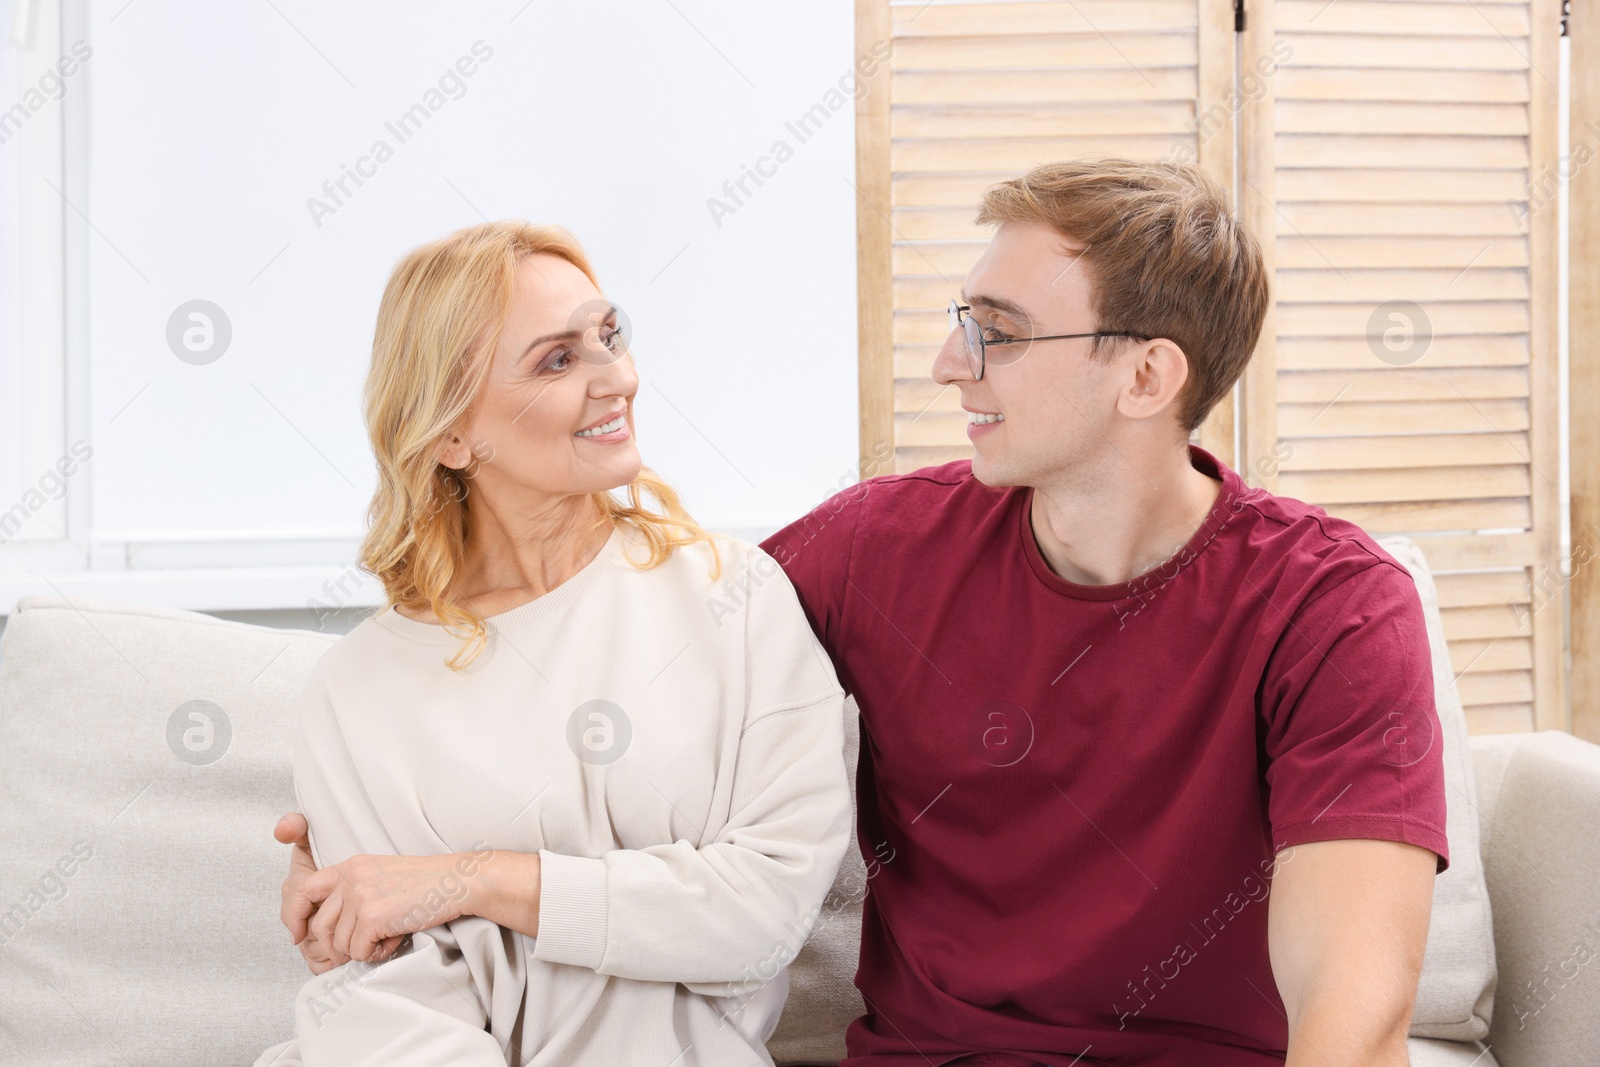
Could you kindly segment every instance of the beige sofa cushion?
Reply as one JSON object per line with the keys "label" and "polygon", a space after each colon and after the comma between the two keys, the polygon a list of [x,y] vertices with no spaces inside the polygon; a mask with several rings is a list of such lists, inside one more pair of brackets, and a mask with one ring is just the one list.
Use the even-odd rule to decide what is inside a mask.
{"label": "beige sofa cushion", "polygon": [[1498,1062],[1490,1049],[1480,1047],[1479,1042],[1461,1042],[1413,1037],[1408,1040],[1407,1047],[1411,1067],[1497,1067]]}
{"label": "beige sofa cushion", "polygon": [[1496,912],[1497,957],[1501,975],[1490,1041],[1502,1062],[1550,1067],[1600,1063],[1600,981],[1596,975],[1600,944],[1600,747],[1559,730],[1473,738],[1477,772],[1488,787],[1479,806],[1487,881],[1498,901],[1514,902]]}
{"label": "beige sofa cushion", "polygon": [[291,748],[293,715],[302,679],[335,637],[224,621],[200,614],[76,597],[24,596],[7,625],[0,668],[0,892],[0,973],[0,1060],[44,1067],[92,1064],[249,1064],[260,1050],[289,1036],[294,994],[308,974],[275,913],[288,851],[270,836],[279,814],[293,807]]}
{"label": "beige sofa cushion", "polygon": [[1377,539],[1379,545],[1409,570],[1418,587],[1432,648],[1435,697],[1441,728],[1446,785],[1447,829],[1451,867],[1435,879],[1433,908],[1421,982],[1410,1032],[1413,1036],[1471,1041],[1487,1036],[1494,1002],[1496,973],[1492,916],[1479,845],[1479,823],[1473,801],[1477,794],[1471,754],[1467,746],[1465,720],[1442,627],[1436,587],[1421,551],[1406,537],[1392,536]]}

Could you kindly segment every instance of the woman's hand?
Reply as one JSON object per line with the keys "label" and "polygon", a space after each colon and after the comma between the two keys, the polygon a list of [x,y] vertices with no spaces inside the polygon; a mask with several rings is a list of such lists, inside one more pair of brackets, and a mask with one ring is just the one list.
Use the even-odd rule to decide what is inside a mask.
{"label": "woman's hand", "polygon": [[[293,845],[289,870],[281,889],[282,903],[280,917],[313,973],[319,975],[348,961],[351,957],[346,953],[337,951],[311,927],[310,919],[319,912],[318,901],[306,892],[306,881],[318,871],[310,849],[307,822],[301,813],[293,812],[282,817],[274,829],[274,836],[281,843]],[[387,959],[404,939],[398,935],[382,940],[373,959]]]}
{"label": "woman's hand", "polygon": [[378,962],[391,956],[408,935],[465,916],[479,916],[530,937],[537,937],[541,875],[539,855],[484,848],[471,852],[417,857],[361,854],[319,870],[310,851],[306,819],[299,813],[288,813],[273,831],[280,842],[294,845],[290,871],[283,884],[281,918],[315,975],[349,961]]}
{"label": "woman's hand", "polygon": [[457,871],[458,855],[402,856],[358,854],[340,863],[313,872],[303,881],[302,892],[317,908],[309,923],[309,936],[324,944],[333,956],[367,962],[385,960],[406,935],[441,925],[465,914],[466,882]]}

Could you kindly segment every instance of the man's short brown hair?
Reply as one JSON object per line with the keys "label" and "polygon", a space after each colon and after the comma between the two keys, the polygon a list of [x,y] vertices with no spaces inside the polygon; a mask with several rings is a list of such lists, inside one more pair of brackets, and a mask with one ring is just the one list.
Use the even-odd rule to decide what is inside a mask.
{"label": "man's short brown hair", "polygon": [[[1083,248],[1082,258],[1091,286],[1096,331],[1126,331],[1175,341],[1189,361],[1190,376],[1178,398],[1179,419],[1186,434],[1193,431],[1240,377],[1256,345],[1269,299],[1268,279],[1257,241],[1232,214],[1227,193],[1214,179],[1193,165],[1104,158],[1042,163],[1021,176],[992,186],[985,191],[976,223],[1035,222],[1045,224]],[[1121,339],[1096,338],[1092,352],[1105,360]]]}

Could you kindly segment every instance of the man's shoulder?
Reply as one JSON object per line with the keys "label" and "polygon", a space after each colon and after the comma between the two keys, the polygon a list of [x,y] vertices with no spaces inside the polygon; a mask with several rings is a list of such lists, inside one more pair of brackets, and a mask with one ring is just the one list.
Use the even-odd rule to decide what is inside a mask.
{"label": "man's shoulder", "polygon": [[875,475],[842,487],[824,501],[840,498],[857,499],[873,493],[882,494],[925,494],[935,496],[946,494],[974,484],[981,486],[972,473],[970,459],[957,459],[942,464],[927,466],[908,471]]}
{"label": "man's shoulder", "polygon": [[943,507],[961,507],[972,497],[1000,499],[1005,490],[984,484],[973,475],[971,459],[960,459],[905,472],[880,475],[865,479],[835,495],[841,498],[849,494],[850,502],[859,505],[867,516],[890,516],[899,525],[920,520],[929,525],[938,525],[937,512]]}
{"label": "man's shoulder", "polygon": [[[819,589],[837,592],[847,580],[897,583],[907,570],[925,570],[931,558],[950,560],[952,538],[960,539],[963,551],[972,551],[983,538],[983,518],[998,519],[1008,492],[981,484],[972,474],[970,461],[963,459],[906,472],[878,475],[839,489],[812,509],[766,538],[760,545],[784,568],[803,598],[820,599]],[[973,500],[978,493],[988,498],[987,503]]]}
{"label": "man's shoulder", "polygon": [[970,460],[963,459],[906,472],[876,475],[843,487],[828,496],[808,512],[764,541],[762,547],[770,551],[797,535],[808,541],[824,528],[835,531],[841,526],[853,532],[859,527],[885,521],[900,529],[937,523],[939,513],[952,506],[959,506],[961,499],[975,490],[993,494],[999,491],[983,485],[972,476]]}
{"label": "man's shoulder", "polygon": [[951,487],[972,483],[980,485],[972,474],[972,464],[970,459],[963,458],[936,465],[927,466],[910,471],[876,476],[865,480],[864,484],[877,484],[906,487],[913,490],[936,491],[938,486]]}
{"label": "man's shoulder", "polygon": [[1297,590],[1300,608],[1360,576],[1364,588],[1410,588],[1414,581],[1408,569],[1359,524],[1306,501],[1253,488],[1245,496],[1246,503],[1258,518],[1259,528],[1252,536],[1257,564],[1268,556],[1281,575],[1280,584]]}

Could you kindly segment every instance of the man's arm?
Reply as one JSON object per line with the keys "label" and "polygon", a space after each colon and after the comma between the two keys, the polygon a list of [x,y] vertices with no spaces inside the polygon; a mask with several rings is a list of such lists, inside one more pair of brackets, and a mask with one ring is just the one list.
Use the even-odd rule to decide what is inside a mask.
{"label": "man's arm", "polygon": [[1341,839],[1299,844],[1280,854],[1269,899],[1268,937],[1271,966],[1289,1020],[1288,1067],[1407,1067],[1406,1040],[1424,959],[1437,861],[1435,853],[1419,846],[1385,840]]}

